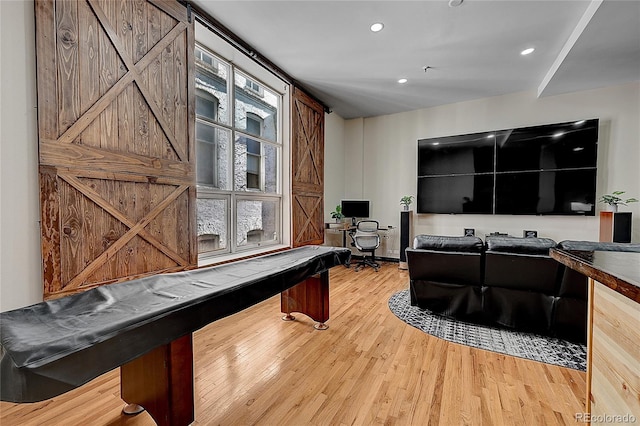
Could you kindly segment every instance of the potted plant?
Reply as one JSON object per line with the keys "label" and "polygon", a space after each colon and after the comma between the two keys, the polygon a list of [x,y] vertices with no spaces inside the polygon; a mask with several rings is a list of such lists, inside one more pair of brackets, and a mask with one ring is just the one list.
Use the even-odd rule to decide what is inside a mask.
{"label": "potted plant", "polygon": [[342,218],[344,218],[344,216],[342,213],[341,209],[341,205],[337,205],[335,209],[335,210],[330,213],[331,218],[335,219],[336,223],[339,223]]}
{"label": "potted plant", "polygon": [[630,198],[624,199],[620,197],[626,191],[614,191],[610,194],[602,195],[599,201],[600,202],[607,204],[610,206],[611,211],[616,212],[618,211],[618,205],[627,205],[627,203],[638,202],[639,200],[635,198]]}
{"label": "potted plant", "polygon": [[406,195],[401,198],[400,203],[401,204],[403,205],[403,210],[407,211],[409,208],[410,204],[411,204],[414,197],[410,195]]}

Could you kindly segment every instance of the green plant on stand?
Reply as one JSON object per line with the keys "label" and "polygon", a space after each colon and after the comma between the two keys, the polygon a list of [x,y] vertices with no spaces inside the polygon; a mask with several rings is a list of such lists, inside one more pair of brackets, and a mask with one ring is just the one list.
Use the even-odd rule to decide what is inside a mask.
{"label": "green plant on stand", "polygon": [[409,210],[410,204],[411,204],[414,197],[410,195],[406,195],[401,198],[400,203],[405,211]]}
{"label": "green plant on stand", "polygon": [[331,218],[335,219],[336,223],[339,223],[342,218],[344,218],[344,216],[342,213],[341,205],[337,205],[334,211],[330,213],[331,217]]}
{"label": "green plant on stand", "polygon": [[639,200],[635,198],[630,198],[624,199],[620,197],[626,191],[614,191],[610,194],[606,194],[601,196],[599,202],[603,203],[608,204],[613,212],[618,212],[618,205],[626,205],[633,202],[638,202]]}

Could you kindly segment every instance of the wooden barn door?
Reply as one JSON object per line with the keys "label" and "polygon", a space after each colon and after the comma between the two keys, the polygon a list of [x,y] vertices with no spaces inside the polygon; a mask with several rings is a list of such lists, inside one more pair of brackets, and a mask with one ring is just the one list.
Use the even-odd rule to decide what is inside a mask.
{"label": "wooden barn door", "polygon": [[186,8],[175,1],[119,0],[36,0],[37,79],[42,242],[45,298],[57,297],[99,285],[154,273],[184,269],[196,264],[194,134],[193,24],[188,21]]}
{"label": "wooden barn door", "polygon": [[312,244],[322,244],[324,240],[324,215],[323,211],[324,201],[324,111],[322,106],[299,89],[294,87],[293,94],[292,124],[292,234],[294,247]]}

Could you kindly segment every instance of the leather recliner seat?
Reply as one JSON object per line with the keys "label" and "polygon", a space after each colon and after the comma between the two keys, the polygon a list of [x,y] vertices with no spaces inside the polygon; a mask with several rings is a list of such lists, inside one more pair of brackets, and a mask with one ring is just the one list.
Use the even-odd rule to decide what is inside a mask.
{"label": "leather recliner seat", "polygon": [[[523,238],[499,236],[488,236],[485,244],[478,237],[460,237],[417,235],[413,247],[406,250],[410,281],[411,303],[436,313],[474,322],[502,326],[507,328],[549,335],[581,343],[586,343],[587,325],[587,278],[578,272],[559,263],[549,256],[549,250],[557,246],[553,240],[545,238]],[[591,242],[566,240],[558,244],[558,248],[571,251],[591,252],[596,250],[640,252],[640,244]]]}
{"label": "leather recliner seat", "polygon": [[554,240],[543,238],[523,238],[491,236],[486,239],[483,309],[486,317],[490,321],[507,327],[525,331],[549,334],[550,330],[560,264],[549,256],[549,250],[557,245]]}
{"label": "leather recliner seat", "polygon": [[411,282],[410,289],[411,304],[426,308],[437,313],[462,319],[482,321],[482,291],[483,243],[481,239],[476,237],[457,237],[422,235],[417,235],[414,240],[413,248],[407,248],[406,253]]}

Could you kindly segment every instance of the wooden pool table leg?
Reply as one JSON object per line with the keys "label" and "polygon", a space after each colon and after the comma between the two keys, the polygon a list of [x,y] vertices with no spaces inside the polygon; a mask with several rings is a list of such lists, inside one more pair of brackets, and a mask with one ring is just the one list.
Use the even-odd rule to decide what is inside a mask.
{"label": "wooden pool table leg", "polygon": [[192,335],[188,334],[156,349],[120,367],[121,371],[121,398],[129,404],[136,404],[146,409],[159,426],[185,426],[191,424],[194,420],[194,384]]}
{"label": "wooden pool table leg", "polygon": [[325,271],[315,276],[311,277],[289,289],[281,293],[281,311],[286,314],[283,318],[285,320],[290,320],[294,319],[290,312],[299,312],[308,316],[316,322],[315,328],[321,330],[329,328],[325,323],[329,318],[329,272]]}

